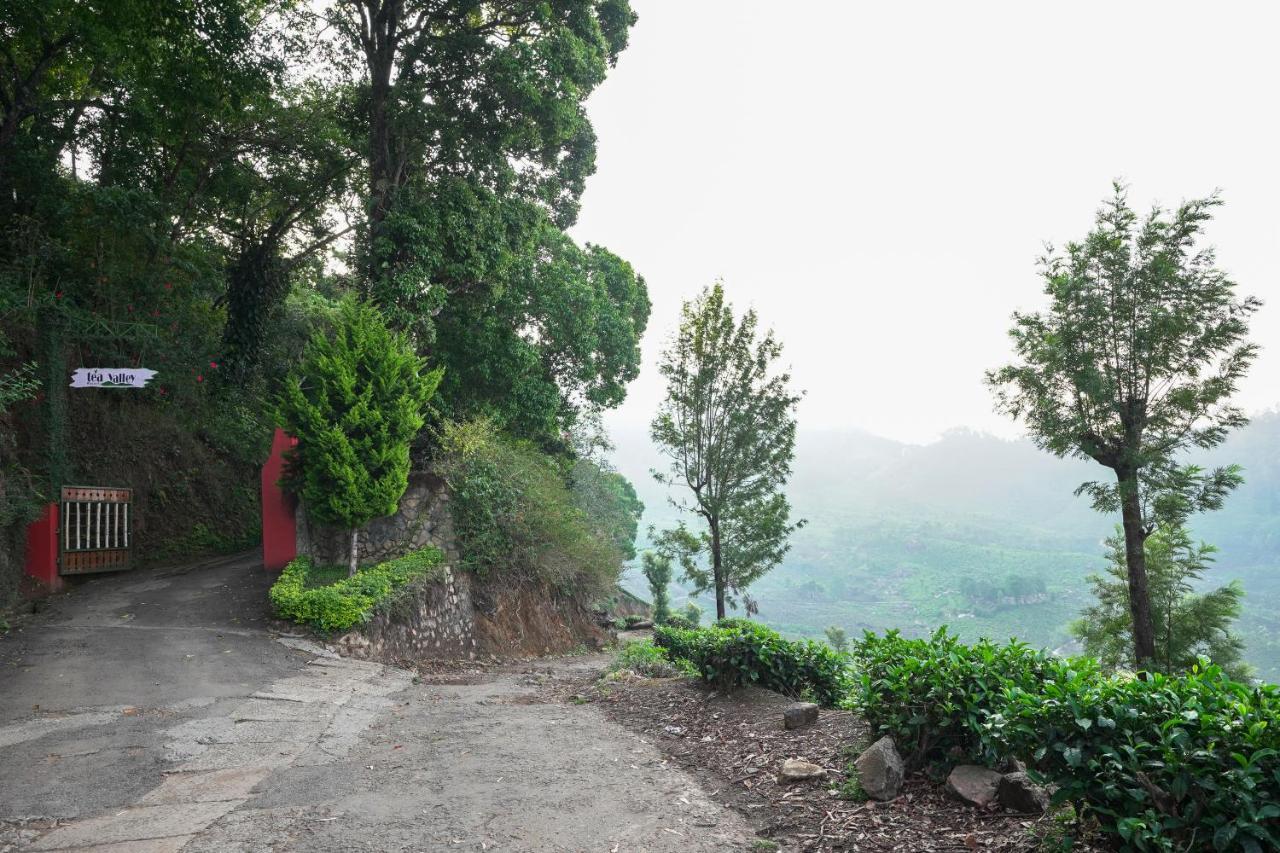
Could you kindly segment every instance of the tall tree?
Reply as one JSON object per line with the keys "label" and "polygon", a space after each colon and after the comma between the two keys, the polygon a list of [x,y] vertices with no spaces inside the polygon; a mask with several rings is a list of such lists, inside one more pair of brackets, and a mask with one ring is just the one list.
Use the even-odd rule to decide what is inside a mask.
{"label": "tall tree", "polygon": [[659,370],[667,382],[666,395],[650,427],[653,441],[670,460],[668,472],[654,474],[662,482],[687,489],[688,497],[671,501],[678,509],[695,514],[702,524],[694,531],[683,523],[659,537],[665,550],[679,557],[686,577],[698,591],[714,588],[718,618],[725,618],[728,595],[741,592],[780,561],[789,548],[788,537],[805,522],[790,522],[790,506],[783,491],[794,457],[796,423],[794,413],[801,396],[790,389],[790,375],[775,368],[783,349],[771,331],[759,335],[757,314],[749,309],[737,321],[719,282],[682,307],[680,327],[661,356]]}
{"label": "tall tree", "polygon": [[[1245,643],[1230,628],[1240,613],[1243,591],[1238,581],[1202,593],[1196,590],[1217,549],[1210,545],[1194,542],[1186,527],[1158,528],[1145,542],[1156,651],[1151,666],[1164,673],[1186,672],[1204,655],[1235,678],[1246,678],[1250,671],[1242,658]],[[1105,575],[1092,575],[1089,579],[1097,599],[1072,626],[1072,633],[1084,644],[1085,652],[1111,667],[1135,667],[1125,543],[1122,534],[1108,538],[1108,562]]]}
{"label": "tall tree", "polygon": [[1076,493],[1088,493],[1099,512],[1121,512],[1135,656],[1138,667],[1151,666],[1156,650],[1144,543],[1158,526],[1177,526],[1194,512],[1218,508],[1242,478],[1236,465],[1206,471],[1179,462],[1183,450],[1220,445],[1229,430],[1247,422],[1243,412],[1229,400],[1257,354],[1257,347],[1246,340],[1249,318],[1261,305],[1256,298],[1236,299],[1234,282],[1216,266],[1213,248],[1198,246],[1205,225],[1220,202],[1217,196],[1186,202],[1171,213],[1157,208],[1141,219],[1128,205],[1124,187],[1115,185],[1113,198],[1098,211],[1094,228],[1082,243],[1068,243],[1063,254],[1050,249],[1040,263],[1049,305],[1044,312],[1016,313],[1010,334],[1019,361],[986,375],[1001,410],[1025,423],[1037,445],[1059,456],[1091,459],[1113,471],[1114,481],[1084,483]]}
{"label": "tall tree", "polygon": [[649,549],[642,554],[642,571],[645,576],[649,586],[652,603],[651,613],[653,623],[660,625],[666,625],[671,615],[669,595],[669,587],[672,577],[672,561],[670,556]]}

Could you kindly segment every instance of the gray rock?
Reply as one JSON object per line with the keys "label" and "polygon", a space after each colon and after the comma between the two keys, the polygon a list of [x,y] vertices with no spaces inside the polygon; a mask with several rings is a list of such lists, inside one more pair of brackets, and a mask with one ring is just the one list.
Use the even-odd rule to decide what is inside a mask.
{"label": "gray rock", "polygon": [[819,712],[818,706],[813,703],[799,703],[784,710],[783,717],[784,730],[792,730],[802,728],[816,723]]}
{"label": "gray rock", "polygon": [[826,778],[826,772],[823,767],[802,759],[787,759],[783,764],[779,776],[779,782],[784,784]]}
{"label": "gray rock", "polygon": [[997,794],[1000,805],[1006,809],[1021,813],[1044,813],[1049,805],[1049,794],[1046,789],[1033,783],[1026,772],[1019,771],[1005,774],[1000,778]]}
{"label": "gray rock", "polygon": [[900,791],[905,777],[905,765],[892,739],[886,735],[873,744],[856,759],[855,764],[863,790],[872,798],[885,801],[895,798]]}
{"label": "gray rock", "polygon": [[996,800],[998,787],[1002,778],[1001,774],[987,768],[975,765],[960,765],[953,769],[946,782],[946,789],[949,794],[970,805],[984,809]]}

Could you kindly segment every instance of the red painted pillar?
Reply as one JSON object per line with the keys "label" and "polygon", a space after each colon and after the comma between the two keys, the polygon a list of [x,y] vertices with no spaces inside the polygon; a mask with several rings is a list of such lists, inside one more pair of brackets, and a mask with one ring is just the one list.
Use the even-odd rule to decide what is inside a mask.
{"label": "red painted pillar", "polygon": [[265,569],[280,572],[296,555],[296,500],[278,485],[285,468],[284,453],[297,444],[297,439],[276,428],[269,458],[263,466],[261,477],[263,556]]}
{"label": "red painted pillar", "polygon": [[58,544],[59,504],[50,502],[45,507],[39,518],[28,526],[24,567],[24,573],[37,581],[45,591],[59,591],[63,586],[63,581],[58,572]]}

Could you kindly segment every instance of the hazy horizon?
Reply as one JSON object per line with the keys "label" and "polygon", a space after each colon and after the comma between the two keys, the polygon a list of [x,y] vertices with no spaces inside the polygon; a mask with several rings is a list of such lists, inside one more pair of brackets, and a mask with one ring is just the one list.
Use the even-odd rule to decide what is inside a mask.
{"label": "hazy horizon", "polygon": [[1209,9],[1191,4],[1077,4],[1068,15],[1015,2],[968,7],[940,3],[813,5],[813,15],[781,15],[773,4],[719,0],[686,5],[635,0],[639,22],[617,67],[587,105],[599,139],[598,173],[589,180],[575,238],[607,246],[634,264],[647,281],[653,304],[641,375],[607,423],[617,429],[645,426],[663,391],[655,360],[683,301],[720,276],[737,308],[752,305],[781,338],[798,387],[806,390],[799,423],[810,428],[855,428],[907,443],[925,443],[958,426],[1015,439],[1021,428],[995,412],[982,373],[1007,361],[1009,314],[1042,305],[1035,261],[1045,245],[1084,237],[1114,178],[1126,181],[1136,210],[1222,190],[1225,202],[1206,235],[1240,289],[1267,302],[1250,331],[1264,351],[1234,400],[1248,412],[1263,412],[1280,403],[1280,353],[1266,344],[1280,338],[1280,285],[1269,262],[1280,233],[1274,199],[1280,197],[1280,124],[1264,108],[1280,59],[1265,43],[1280,15],[1275,9]]}

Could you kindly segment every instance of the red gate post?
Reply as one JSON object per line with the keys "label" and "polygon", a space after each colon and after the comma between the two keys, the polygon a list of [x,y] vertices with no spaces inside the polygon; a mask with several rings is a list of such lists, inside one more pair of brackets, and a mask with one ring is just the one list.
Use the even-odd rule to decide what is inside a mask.
{"label": "red gate post", "polygon": [[48,503],[38,519],[28,525],[24,567],[24,573],[39,583],[44,591],[58,591],[63,587],[64,583],[58,572],[58,543],[59,507],[57,503]]}
{"label": "red gate post", "polygon": [[280,571],[296,557],[296,500],[278,485],[285,468],[284,454],[297,443],[297,439],[276,428],[269,458],[263,466],[261,478],[263,555],[264,567],[270,571]]}

